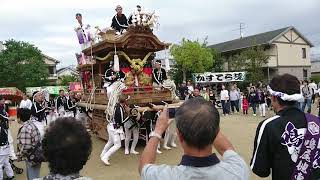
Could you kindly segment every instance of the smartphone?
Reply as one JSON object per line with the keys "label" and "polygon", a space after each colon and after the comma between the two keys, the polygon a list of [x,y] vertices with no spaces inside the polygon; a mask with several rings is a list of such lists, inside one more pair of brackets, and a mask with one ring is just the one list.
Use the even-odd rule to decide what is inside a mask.
{"label": "smartphone", "polygon": [[170,119],[175,118],[176,108],[168,108],[169,116]]}

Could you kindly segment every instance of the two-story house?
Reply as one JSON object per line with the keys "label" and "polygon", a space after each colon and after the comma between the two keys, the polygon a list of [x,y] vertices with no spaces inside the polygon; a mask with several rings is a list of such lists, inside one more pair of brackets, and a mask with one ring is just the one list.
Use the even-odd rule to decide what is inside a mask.
{"label": "two-story house", "polygon": [[262,46],[264,50],[265,54],[269,56],[268,63],[264,65],[263,70],[266,78],[264,79],[269,80],[276,75],[280,75],[286,73],[294,75],[300,80],[309,79],[311,75],[311,71],[310,50],[313,45],[309,40],[305,37],[295,28],[293,26],[284,28],[237,39],[213,45],[208,47],[213,48],[220,52],[222,56],[226,58],[227,61],[225,62],[224,69],[226,71],[231,71],[229,64],[233,56],[240,53],[244,50],[253,46]]}
{"label": "two-story house", "polygon": [[63,76],[79,76],[79,73],[73,65],[69,65],[71,66],[64,67],[57,70],[57,74],[59,78]]}
{"label": "two-story house", "polygon": [[58,80],[57,69],[57,67],[56,67],[58,63],[59,63],[61,62],[57,60],[44,54],[42,54],[44,59],[44,61],[46,65],[48,68],[48,75],[49,73],[48,80],[50,85],[56,85]]}
{"label": "two-story house", "polygon": [[64,77],[62,76],[72,76],[79,77],[79,73],[73,65],[69,65],[71,66],[64,67],[57,70],[58,82],[57,80],[58,84],[60,83],[62,78]]}
{"label": "two-story house", "polygon": [[[57,73],[57,69],[56,67],[58,63],[60,63],[59,61],[55,59],[44,54],[42,54],[44,61],[44,62],[48,68],[48,78],[50,85],[56,85],[57,83],[58,78]],[[0,51],[4,50],[5,48],[5,46],[1,40],[0,42]]]}

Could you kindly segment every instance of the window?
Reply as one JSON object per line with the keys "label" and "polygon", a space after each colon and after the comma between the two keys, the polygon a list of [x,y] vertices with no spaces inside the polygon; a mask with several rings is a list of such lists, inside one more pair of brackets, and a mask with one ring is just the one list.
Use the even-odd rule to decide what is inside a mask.
{"label": "window", "polygon": [[308,71],[305,69],[303,69],[303,79],[306,80],[308,79]]}
{"label": "window", "polygon": [[55,67],[54,66],[50,66],[48,67],[49,71],[50,76],[51,75],[56,74],[55,71]]}
{"label": "window", "polygon": [[302,58],[305,59],[306,59],[306,48],[302,48]]}

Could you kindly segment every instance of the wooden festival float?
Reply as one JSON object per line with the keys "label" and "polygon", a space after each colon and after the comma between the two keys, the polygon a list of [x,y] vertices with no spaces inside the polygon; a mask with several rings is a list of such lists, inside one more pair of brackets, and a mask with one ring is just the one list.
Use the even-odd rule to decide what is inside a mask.
{"label": "wooden festival float", "polygon": [[[106,129],[107,123],[106,116],[109,100],[107,97],[103,88],[103,79],[105,71],[109,68],[110,61],[114,61],[114,58],[118,58],[121,71],[125,72],[126,78],[124,82],[126,89],[120,92],[129,96],[128,103],[138,106],[138,112],[161,110],[166,102],[171,109],[179,106],[181,102],[175,101],[176,97],[174,92],[175,86],[172,80],[168,80],[174,85],[174,89],[167,87],[169,88],[156,89],[152,87],[152,63],[155,57],[155,53],[162,50],[168,49],[170,44],[162,42],[154,35],[151,28],[144,26],[129,26],[126,32],[117,36],[113,30],[109,30],[106,32],[100,32],[101,41],[82,51],[84,55],[90,58],[90,63],[78,65],[78,70],[81,74],[82,84],[84,88],[84,95],[81,102],[78,105],[92,110],[92,118],[90,122],[90,127],[93,133],[103,139],[107,139],[107,134]],[[156,105],[152,110],[148,104],[150,103]]]}

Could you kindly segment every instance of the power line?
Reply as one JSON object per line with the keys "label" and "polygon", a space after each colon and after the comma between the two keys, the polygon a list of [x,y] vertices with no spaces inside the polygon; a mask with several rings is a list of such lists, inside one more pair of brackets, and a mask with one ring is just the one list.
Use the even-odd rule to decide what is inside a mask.
{"label": "power line", "polygon": [[239,31],[240,38],[243,38],[243,31],[245,28],[245,23],[239,23],[239,28],[232,30],[233,31]]}

